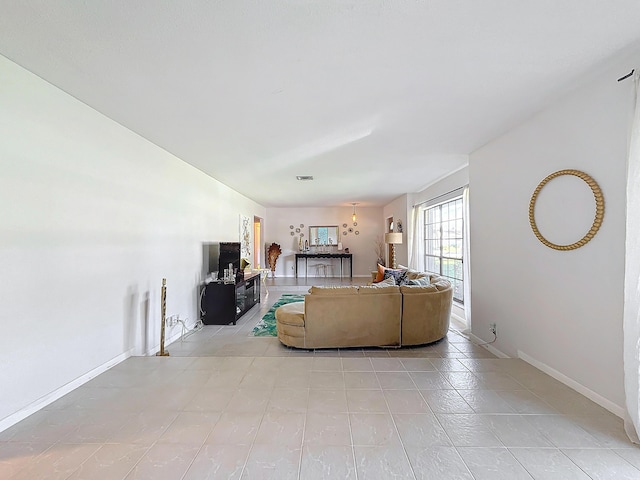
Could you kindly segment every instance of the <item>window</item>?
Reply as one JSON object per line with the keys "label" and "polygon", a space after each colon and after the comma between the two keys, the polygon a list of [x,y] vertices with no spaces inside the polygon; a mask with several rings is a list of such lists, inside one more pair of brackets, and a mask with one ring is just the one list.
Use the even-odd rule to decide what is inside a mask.
{"label": "window", "polygon": [[437,205],[430,206],[424,210],[424,263],[426,271],[445,277],[451,282],[454,290],[453,295],[455,301],[464,303],[463,272],[463,200],[461,196]]}

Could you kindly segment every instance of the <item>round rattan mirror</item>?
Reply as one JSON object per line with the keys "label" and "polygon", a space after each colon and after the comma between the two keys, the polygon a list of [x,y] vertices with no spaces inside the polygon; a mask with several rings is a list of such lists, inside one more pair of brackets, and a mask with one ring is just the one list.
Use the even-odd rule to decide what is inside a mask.
{"label": "round rattan mirror", "polygon": [[[604,215],[604,200],[602,192],[596,181],[590,176],[582,171],[571,169],[567,169],[552,173],[542,180],[535,190],[531,198],[529,206],[529,221],[532,229],[537,238],[545,245],[556,250],[573,250],[583,246],[587,243],[594,237],[601,226]],[[541,190],[547,183],[553,179],[565,175],[572,175],[577,177],[584,181],[590,188],[594,196],[596,207],[594,220],[590,229],[585,236],[576,242],[568,245],[558,245],[547,240],[540,232],[536,224],[534,211],[537,198]]]}

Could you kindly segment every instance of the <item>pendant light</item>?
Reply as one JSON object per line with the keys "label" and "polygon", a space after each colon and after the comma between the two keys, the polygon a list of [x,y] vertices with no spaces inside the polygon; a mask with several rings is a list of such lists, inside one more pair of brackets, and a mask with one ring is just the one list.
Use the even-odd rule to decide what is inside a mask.
{"label": "pendant light", "polygon": [[352,221],[355,222],[356,220],[356,213],[355,208],[357,204],[358,203],[352,203],[353,207]]}

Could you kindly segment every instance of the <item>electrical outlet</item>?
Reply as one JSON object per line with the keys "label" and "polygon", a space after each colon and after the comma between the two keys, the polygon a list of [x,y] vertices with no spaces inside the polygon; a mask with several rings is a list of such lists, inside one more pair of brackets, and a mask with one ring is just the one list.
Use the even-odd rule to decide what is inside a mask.
{"label": "electrical outlet", "polygon": [[490,331],[491,329],[492,334],[497,335],[496,331],[497,333],[496,323],[492,323],[488,326],[490,326]]}

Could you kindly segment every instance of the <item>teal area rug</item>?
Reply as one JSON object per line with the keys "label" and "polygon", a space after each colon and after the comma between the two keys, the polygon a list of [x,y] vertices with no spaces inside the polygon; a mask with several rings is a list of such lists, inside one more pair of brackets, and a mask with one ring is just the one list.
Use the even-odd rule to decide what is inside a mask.
{"label": "teal area rug", "polygon": [[255,326],[250,335],[258,337],[270,336],[277,337],[275,311],[280,306],[290,303],[299,302],[304,302],[305,295],[297,294],[283,294],[280,299],[277,300],[269,310],[262,318],[260,322]]}

